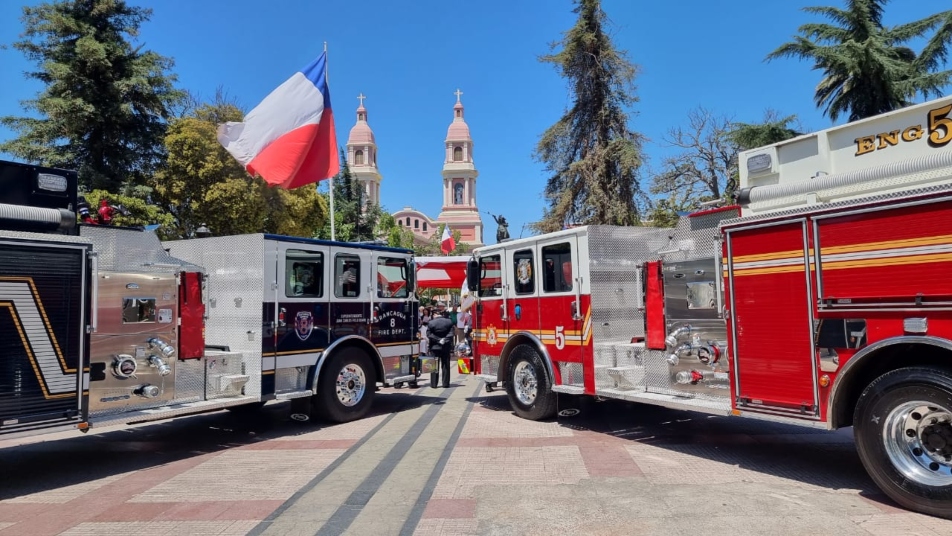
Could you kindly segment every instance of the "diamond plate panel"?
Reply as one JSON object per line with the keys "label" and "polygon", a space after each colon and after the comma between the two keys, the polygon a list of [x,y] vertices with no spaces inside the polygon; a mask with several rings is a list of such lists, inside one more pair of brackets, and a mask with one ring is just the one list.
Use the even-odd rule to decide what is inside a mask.
{"label": "diamond plate panel", "polygon": [[295,367],[291,368],[284,368],[275,370],[275,393],[299,392],[308,389],[306,382],[308,369],[307,367]]}
{"label": "diamond plate panel", "polygon": [[264,235],[254,234],[164,242],[164,246],[169,248],[171,255],[203,267],[208,277],[206,287],[208,295],[206,333],[206,344],[227,346],[231,351],[241,353],[245,362],[243,373],[250,376],[244,388],[245,394],[251,396],[261,396],[261,339],[263,324],[263,303],[266,290],[264,278],[264,256],[265,246]]}
{"label": "diamond plate panel", "polygon": [[584,387],[583,368],[581,363],[574,363],[558,362],[559,371],[561,376],[561,385]]}
{"label": "diamond plate panel", "polygon": [[204,359],[189,359],[187,360],[177,360],[174,367],[175,381],[175,403],[203,400],[205,392],[205,366]]}
{"label": "diamond plate panel", "polygon": [[664,247],[660,248],[660,255],[664,262],[687,261],[714,257],[720,254],[720,241],[719,224],[723,221],[736,217],[739,212],[732,210],[721,210],[695,216],[680,218],[677,226],[670,231],[670,239]]}
{"label": "diamond plate panel", "polygon": [[210,399],[234,397],[241,396],[244,387],[250,378],[244,369],[244,359],[240,353],[228,352],[207,351],[204,359],[206,366],[206,398]]}
{"label": "diamond plate panel", "polygon": [[499,377],[498,376],[499,360],[499,356],[486,356],[484,355],[480,357],[481,374]]}
{"label": "diamond plate panel", "polygon": [[645,261],[656,258],[656,251],[666,243],[669,230],[645,227],[589,226],[588,230],[589,258],[589,272],[592,306],[592,332],[594,341],[599,344],[629,342],[633,336],[644,336],[644,322],[642,296],[641,268]]}
{"label": "diamond plate panel", "polygon": [[596,343],[594,346],[594,364],[598,366],[607,366],[611,367],[616,366],[616,345],[609,343]]}
{"label": "diamond plate panel", "polygon": [[155,233],[105,226],[80,226],[80,235],[94,243],[94,251],[98,254],[100,270],[122,272],[153,272],[166,273],[182,271],[202,271],[201,267],[190,263],[187,260],[176,258],[165,251],[162,244]]}
{"label": "diamond plate panel", "polygon": [[646,380],[645,368],[641,366],[625,366],[623,367],[614,367],[608,369],[608,375],[613,382],[615,388],[626,391],[631,390],[645,390],[645,378]]}
{"label": "diamond plate panel", "polygon": [[614,353],[616,366],[643,366],[643,353],[645,349],[644,343],[630,343],[628,344],[618,344],[614,346]]}

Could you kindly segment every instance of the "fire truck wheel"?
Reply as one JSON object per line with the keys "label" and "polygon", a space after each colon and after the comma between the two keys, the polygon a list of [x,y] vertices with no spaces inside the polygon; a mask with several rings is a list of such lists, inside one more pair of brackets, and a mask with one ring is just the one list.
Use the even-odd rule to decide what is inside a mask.
{"label": "fire truck wheel", "polygon": [[854,415],[854,433],[857,449],[863,464],[874,481],[888,496],[906,508],[939,517],[952,518],[952,372],[944,369],[921,367],[910,367],[891,371],[874,380],[860,396]]}
{"label": "fire truck wheel", "polygon": [[540,420],[552,417],[556,411],[556,394],[551,390],[542,360],[534,349],[526,345],[522,345],[515,348],[510,358],[509,380],[506,384],[506,390],[510,403],[518,416],[531,420]]}
{"label": "fire truck wheel", "polygon": [[362,418],[370,409],[375,392],[376,381],[372,363],[366,353],[356,348],[345,348],[331,356],[330,361],[323,366],[318,384],[318,392],[313,396],[314,411],[318,416],[333,422],[342,423]]}

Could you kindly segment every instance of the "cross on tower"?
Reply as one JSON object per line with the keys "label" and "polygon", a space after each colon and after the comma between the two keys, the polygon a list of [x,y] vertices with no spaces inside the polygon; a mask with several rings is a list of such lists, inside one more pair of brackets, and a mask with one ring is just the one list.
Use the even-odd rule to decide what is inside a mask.
{"label": "cross on tower", "polygon": [[464,93],[457,88],[456,92],[454,93],[457,97],[457,103],[460,103],[460,96]]}
{"label": "cross on tower", "polygon": [[357,98],[359,99],[361,108],[363,105],[363,100],[366,98],[361,92]]}

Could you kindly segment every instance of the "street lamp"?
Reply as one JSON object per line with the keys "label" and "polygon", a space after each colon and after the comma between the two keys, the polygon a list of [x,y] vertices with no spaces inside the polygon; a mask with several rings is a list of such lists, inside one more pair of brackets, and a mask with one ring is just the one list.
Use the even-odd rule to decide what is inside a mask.
{"label": "street lamp", "polygon": [[203,238],[209,237],[213,234],[207,226],[203,222],[197,230],[196,228],[195,233],[196,237]]}

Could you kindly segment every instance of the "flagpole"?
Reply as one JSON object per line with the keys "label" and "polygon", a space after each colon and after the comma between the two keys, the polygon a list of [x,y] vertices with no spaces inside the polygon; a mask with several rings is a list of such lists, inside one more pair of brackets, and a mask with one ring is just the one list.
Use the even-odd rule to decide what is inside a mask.
{"label": "flagpole", "polygon": [[[330,209],[331,231],[331,241],[336,240],[335,223],[334,183],[333,177],[329,177],[329,199]],[[328,78],[327,72],[328,70],[327,47],[327,43],[325,40],[323,47],[325,58],[325,67],[324,71],[325,77],[325,84],[327,84]],[[337,148],[335,147],[335,158],[340,158],[337,154]]]}

